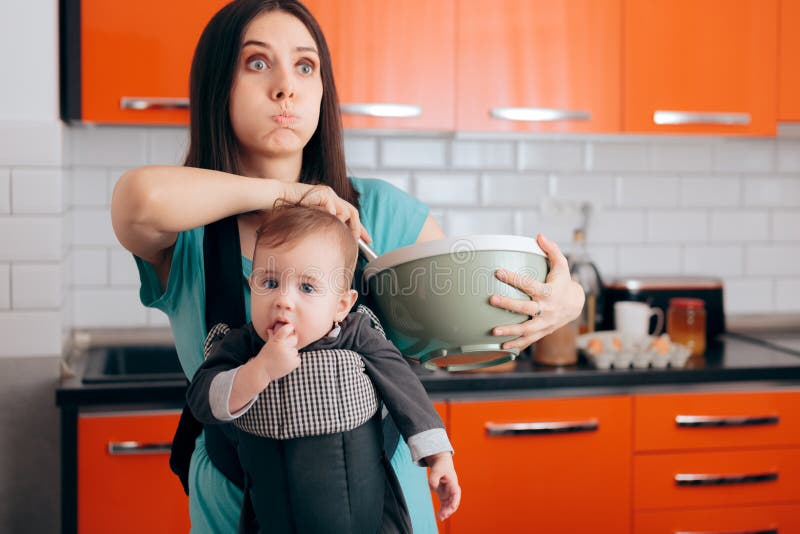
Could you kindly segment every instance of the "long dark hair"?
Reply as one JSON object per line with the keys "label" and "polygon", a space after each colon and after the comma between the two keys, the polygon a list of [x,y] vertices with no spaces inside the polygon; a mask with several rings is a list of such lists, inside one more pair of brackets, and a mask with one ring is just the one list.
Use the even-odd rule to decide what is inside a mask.
{"label": "long dark hair", "polygon": [[324,184],[329,186],[343,199],[358,207],[358,194],[347,177],[345,164],[342,126],[329,49],[319,24],[305,6],[296,0],[235,0],[222,8],[209,22],[202,33],[194,53],[190,78],[190,145],[184,165],[241,175],[239,145],[231,124],[229,112],[230,95],[244,30],[255,17],[265,12],[278,10],[293,15],[305,25],[315,42],[319,53],[323,92],[318,126],[303,150],[300,182],[310,184]]}

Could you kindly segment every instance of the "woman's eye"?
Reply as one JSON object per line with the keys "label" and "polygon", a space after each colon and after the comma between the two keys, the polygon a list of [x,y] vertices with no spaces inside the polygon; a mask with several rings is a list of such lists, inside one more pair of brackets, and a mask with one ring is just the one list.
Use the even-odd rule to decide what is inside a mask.
{"label": "woman's eye", "polygon": [[304,75],[310,75],[314,72],[314,68],[311,64],[307,63],[302,63],[297,66],[299,72]]}
{"label": "woman's eye", "polygon": [[265,60],[260,58],[251,60],[247,63],[247,67],[257,71],[261,71],[266,70],[268,66]]}
{"label": "woman's eye", "polygon": [[300,288],[302,292],[310,294],[315,292],[315,290],[314,286],[308,283],[304,283],[302,284],[301,284]]}

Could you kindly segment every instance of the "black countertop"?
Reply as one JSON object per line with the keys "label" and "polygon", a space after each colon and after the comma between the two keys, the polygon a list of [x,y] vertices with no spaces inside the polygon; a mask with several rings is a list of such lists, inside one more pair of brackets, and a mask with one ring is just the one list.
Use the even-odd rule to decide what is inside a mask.
{"label": "black countertop", "polygon": [[[418,365],[412,365],[427,391],[436,399],[472,396],[480,397],[505,396],[509,392],[539,392],[569,388],[594,389],[610,388],[622,392],[648,386],[657,386],[743,382],[787,382],[800,381],[800,352],[774,346],[746,336],[728,334],[709,346],[703,358],[690,358],[684,368],[647,369],[597,369],[582,357],[576,365],[559,367],[537,366],[526,354],[519,358],[514,371],[500,372],[449,373],[442,371],[430,371]],[[85,362],[77,362],[75,366],[76,376],[62,380],[56,392],[56,401],[59,406],[79,406],[141,403],[182,404],[186,387],[186,381],[137,382],[104,384],[83,384],[81,378]]]}

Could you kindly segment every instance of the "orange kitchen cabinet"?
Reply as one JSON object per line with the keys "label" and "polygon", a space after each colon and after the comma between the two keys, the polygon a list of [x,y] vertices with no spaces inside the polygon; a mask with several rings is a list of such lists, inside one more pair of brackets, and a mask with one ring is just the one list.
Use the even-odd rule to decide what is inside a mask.
{"label": "orange kitchen cabinet", "polygon": [[800,492],[800,448],[764,448],[760,449],[648,454],[637,454],[634,461],[634,480],[633,489],[635,510],[649,510],[671,508],[705,507],[781,503],[796,501]]}
{"label": "orange kitchen cabinet", "polygon": [[309,0],[304,2],[320,23],[330,48],[338,94],[342,109],[343,124],[347,128],[375,128],[453,130],[454,119],[453,95],[454,91],[455,0],[398,0],[386,1],[364,0]]}
{"label": "orange kitchen cabinet", "polygon": [[170,412],[81,414],[78,419],[78,530],[79,534],[108,533],[124,534],[188,532],[190,527],[187,498],[177,478],[170,470],[168,462],[170,446],[180,415],[179,410]]}
{"label": "orange kitchen cabinet", "polygon": [[778,120],[785,121],[800,121],[800,0],[780,0],[779,55]]}
{"label": "orange kitchen cabinet", "polygon": [[637,512],[634,517],[634,534],[661,534],[690,533],[763,533],[800,534],[800,505],[787,505],[752,506],[729,508],[717,508],[646,512]]}
{"label": "orange kitchen cabinet", "polygon": [[456,87],[457,101],[456,128],[462,130],[569,132],[618,132],[621,128],[621,74],[622,0],[459,0],[457,12]]}
{"label": "orange kitchen cabinet", "polygon": [[624,130],[634,132],[774,135],[776,131],[778,0],[626,0],[624,15]]}
{"label": "orange kitchen cabinet", "polygon": [[460,508],[449,520],[451,534],[493,532],[596,532],[628,533],[631,528],[631,503],[632,403],[628,395],[586,398],[466,402],[450,401],[450,434],[455,450],[455,459],[463,494]]}
{"label": "orange kitchen cabinet", "polygon": [[634,398],[634,447],[636,451],[714,449],[738,447],[759,447],[800,446],[800,392],[759,392],[664,394],[638,395]]}
{"label": "orange kitchen cabinet", "polygon": [[173,1],[141,0],[122,4],[105,0],[82,0],[78,2],[65,2],[63,24],[66,69],[62,81],[64,94],[62,115],[67,119],[93,123],[142,124],[188,124],[188,107],[189,75],[193,52],[202,30],[213,15],[228,0],[183,0]]}

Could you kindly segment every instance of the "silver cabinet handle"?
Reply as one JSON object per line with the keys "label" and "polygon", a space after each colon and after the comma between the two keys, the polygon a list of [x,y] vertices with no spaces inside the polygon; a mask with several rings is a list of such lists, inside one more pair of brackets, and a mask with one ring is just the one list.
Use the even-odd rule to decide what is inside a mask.
{"label": "silver cabinet handle", "polygon": [[120,100],[120,109],[139,110],[162,109],[189,109],[189,98],[146,97],[122,97]]}
{"label": "silver cabinet handle", "polygon": [[720,485],[745,484],[754,483],[768,482],[777,480],[779,475],[777,471],[746,474],[676,474],[674,478],[676,486],[697,486]]}
{"label": "silver cabinet handle", "polygon": [[769,528],[765,529],[747,530],[742,530],[708,531],[675,531],[674,534],[779,534],[778,528]]}
{"label": "silver cabinet handle", "polygon": [[595,418],[579,421],[537,422],[513,423],[501,424],[489,422],[485,424],[486,433],[490,436],[522,435],[559,433],[574,432],[583,432],[596,431],[599,427],[599,420]]}
{"label": "silver cabinet handle", "polygon": [[674,418],[678,427],[713,427],[746,426],[774,425],[779,423],[780,419],[779,415],[773,414],[768,415],[744,416],[708,416],[678,415]]}
{"label": "silver cabinet handle", "polygon": [[346,103],[340,105],[340,110],[342,114],[352,115],[367,116],[383,118],[410,118],[422,116],[422,108],[416,105],[412,105],[385,103]]}
{"label": "silver cabinet handle", "polygon": [[499,107],[490,109],[490,116],[494,118],[513,121],[534,122],[575,121],[586,121],[591,120],[591,113],[587,111],[565,110],[546,108],[510,107]]}
{"label": "silver cabinet handle", "polygon": [[688,125],[692,124],[705,125],[749,125],[751,121],[751,117],[749,113],[728,113],[706,112],[690,112],[670,110],[658,110],[653,113],[653,120],[656,125]]}
{"label": "silver cabinet handle", "polygon": [[108,442],[108,453],[111,455],[130,455],[153,454],[168,454],[171,450],[171,442],[151,442],[124,441],[122,442]]}

